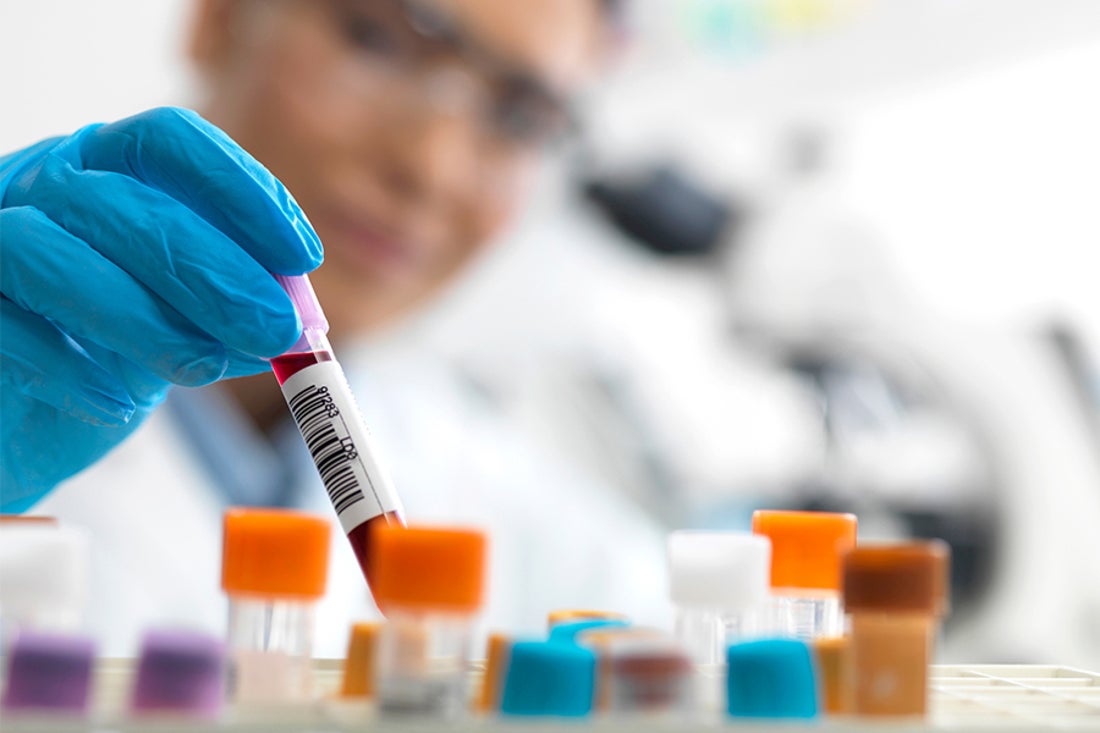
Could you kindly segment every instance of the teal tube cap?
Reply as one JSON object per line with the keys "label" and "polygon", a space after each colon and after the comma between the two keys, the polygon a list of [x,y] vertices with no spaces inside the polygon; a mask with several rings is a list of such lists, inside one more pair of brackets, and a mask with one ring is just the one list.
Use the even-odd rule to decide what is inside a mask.
{"label": "teal tube cap", "polygon": [[607,628],[627,628],[630,624],[625,621],[614,619],[589,619],[580,621],[561,623],[556,625],[550,630],[548,639],[552,642],[574,643],[578,635],[589,630]]}
{"label": "teal tube cap", "polygon": [[587,716],[592,710],[595,680],[596,656],[592,651],[570,643],[535,641],[520,641],[513,644],[501,701],[501,713],[513,716],[548,716],[577,718]]}
{"label": "teal tube cap", "polygon": [[771,639],[739,643],[729,647],[727,657],[727,710],[730,716],[740,718],[804,719],[816,717],[818,710],[816,677],[811,649],[805,642],[792,639]]}

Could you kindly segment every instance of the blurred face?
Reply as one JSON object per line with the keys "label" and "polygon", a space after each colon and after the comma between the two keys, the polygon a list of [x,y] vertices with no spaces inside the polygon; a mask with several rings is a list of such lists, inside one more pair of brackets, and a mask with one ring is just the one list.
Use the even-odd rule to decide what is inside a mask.
{"label": "blurred face", "polygon": [[191,52],[209,85],[205,114],[284,181],[307,213],[325,245],[325,262],[312,278],[338,339],[375,326],[411,309],[435,293],[476,256],[517,207],[538,152],[564,125],[564,100],[588,74],[598,49],[602,21],[597,0],[291,0],[201,0]]}

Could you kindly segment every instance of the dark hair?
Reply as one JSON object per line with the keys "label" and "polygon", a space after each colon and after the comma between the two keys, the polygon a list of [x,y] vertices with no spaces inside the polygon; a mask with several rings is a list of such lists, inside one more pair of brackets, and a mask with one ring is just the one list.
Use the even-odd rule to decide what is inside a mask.
{"label": "dark hair", "polygon": [[599,9],[601,9],[610,21],[617,22],[623,19],[623,13],[627,3],[622,0],[599,0]]}

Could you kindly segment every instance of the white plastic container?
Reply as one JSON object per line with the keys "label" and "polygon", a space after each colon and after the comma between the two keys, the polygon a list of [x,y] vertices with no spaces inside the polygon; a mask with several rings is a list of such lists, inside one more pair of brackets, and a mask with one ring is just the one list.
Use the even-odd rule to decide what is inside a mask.
{"label": "white plastic container", "polygon": [[768,631],[762,627],[763,610],[768,597],[771,548],[767,538],[747,533],[731,532],[676,531],[668,538],[668,553],[671,601],[676,608],[676,635],[696,664],[717,666],[723,663],[726,647],[733,641],[752,638]]}

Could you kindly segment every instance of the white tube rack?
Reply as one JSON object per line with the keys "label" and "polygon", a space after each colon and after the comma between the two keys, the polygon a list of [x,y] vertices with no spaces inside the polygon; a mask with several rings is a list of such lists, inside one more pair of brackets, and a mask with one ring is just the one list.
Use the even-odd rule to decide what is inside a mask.
{"label": "white tube rack", "polygon": [[[3,733],[193,733],[218,730],[227,733],[346,733],[435,731],[442,728],[459,733],[497,732],[502,733],[670,733],[674,731],[780,733],[786,731],[922,733],[926,731],[987,731],[991,729],[1100,731],[1100,674],[1062,666],[1006,665],[964,665],[932,666],[930,682],[930,715],[924,721],[827,717],[804,723],[777,723],[732,720],[715,713],[694,722],[666,719],[618,719],[596,716],[587,721],[529,721],[475,717],[446,724],[433,720],[396,720],[376,718],[369,703],[342,701],[335,696],[341,678],[341,660],[317,660],[314,677],[317,700],[310,704],[228,709],[220,721],[208,723],[125,718],[122,713],[129,690],[132,660],[101,660],[97,668],[93,713],[87,720],[1,719]],[[473,669],[472,676],[480,677],[480,669]]]}

